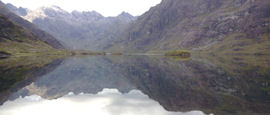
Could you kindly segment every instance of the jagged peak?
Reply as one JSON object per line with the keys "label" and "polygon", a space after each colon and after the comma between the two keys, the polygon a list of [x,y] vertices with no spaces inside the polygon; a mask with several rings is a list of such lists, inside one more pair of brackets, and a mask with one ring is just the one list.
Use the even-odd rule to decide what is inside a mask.
{"label": "jagged peak", "polygon": [[127,21],[131,21],[136,19],[136,18],[127,12],[124,11],[116,17],[119,19],[123,19]]}
{"label": "jagged peak", "polygon": [[49,10],[59,11],[57,12],[61,11],[59,12],[65,11],[63,9],[58,6],[54,5],[46,5],[48,6],[43,6],[37,9],[42,10],[46,10],[51,9]]}
{"label": "jagged peak", "polygon": [[58,14],[67,14],[69,13],[58,6],[54,5],[46,5],[48,6],[43,6],[38,8],[35,10],[28,12],[28,14],[27,15],[22,18],[24,18],[31,22],[35,19],[38,18],[43,18],[47,17],[56,16],[56,12]]}
{"label": "jagged peak", "polygon": [[95,11],[81,11],[83,12],[79,11],[75,10],[76,11],[72,11],[71,14],[71,15],[76,17],[77,18],[87,17],[88,18],[96,18],[97,19],[104,18],[104,16],[99,13]]}
{"label": "jagged peak", "polygon": [[134,16],[127,12],[123,11],[122,13],[117,16],[120,16],[131,17],[135,17]]}
{"label": "jagged peak", "polygon": [[75,14],[89,14],[94,15],[101,16],[103,15],[99,13],[93,10],[94,11],[79,11],[75,10],[70,13]]}

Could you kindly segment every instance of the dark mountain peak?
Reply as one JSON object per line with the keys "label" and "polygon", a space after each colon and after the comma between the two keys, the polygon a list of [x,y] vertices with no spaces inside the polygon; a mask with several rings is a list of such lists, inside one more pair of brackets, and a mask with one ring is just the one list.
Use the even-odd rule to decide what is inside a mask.
{"label": "dark mountain peak", "polygon": [[84,11],[81,13],[85,16],[90,17],[92,16],[93,17],[98,17],[102,18],[103,16],[99,13],[95,11]]}
{"label": "dark mountain peak", "polygon": [[130,22],[130,21],[135,20],[135,17],[130,14],[127,12],[123,11],[123,12],[116,17],[116,18]]}
{"label": "dark mountain peak", "polygon": [[78,20],[83,21],[94,21],[99,20],[104,18],[101,14],[95,11],[82,11],[84,12],[76,11],[77,10],[71,12],[72,17]]}
{"label": "dark mountain peak", "polygon": [[122,13],[117,16],[119,16],[132,17],[134,17],[132,15],[127,12],[123,11]]}
{"label": "dark mountain peak", "polygon": [[101,14],[95,11],[81,11],[83,12],[75,10],[71,12],[71,14],[77,16],[78,15],[83,16],[81,15],[89,16],[102,17],[103,17]]}

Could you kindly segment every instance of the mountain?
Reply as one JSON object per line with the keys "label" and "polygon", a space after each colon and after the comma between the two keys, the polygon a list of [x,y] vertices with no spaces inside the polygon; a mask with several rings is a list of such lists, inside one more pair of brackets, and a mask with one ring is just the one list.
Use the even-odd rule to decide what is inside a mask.
{"label": "mountain", "polygon": [[[90,12],[84,12],[74,11],[70,13],[64,10],[57,6],[45,6],[32,11],[26,9],[27,13],[26,15],[20,15],[20,13],[16,13],[25,19],[33,23],[43,30],[49,33],[60,40],[64,42],[64,44],[70,48],[75,49],[82,49],[101,50],[109,44],[113,40],[117,38],[120,33],[124,31],[126,26],[136,18],[128,13],[124,12],[119,15],[115,17],[105,17],[98,13],[94,11]],[[19,12],[19,8],[15,9],[17,10],[13,10],[14,13]],[[14,9],[12,6],[10,9]]]}
{"label": "mountain", "polygon": [[9,10],[20,16],[26,16],[29,11],[28,9],[20,7],[18,8],[15,6],[9,3],[7,3],[6,6]]}
{"label": "mountain", "polygon": [[[0,14],[2,17],[6,17],[8,19],[3,18],[4,21],[8,21],[10,23],[9,21],[13,21],[11,22],[15,24],[11,24],[14,25],[14,28],[11,29],[18,28],[18,26],[24,27],[22,28],[25,29],[21,31],[26,31],[30,34],[29,35],[31,34],[29,33],[34,34],[30,36],[33,37],[35,36],[35,39],[39,39],[47,44],[48,44],[54,48],[60,49],[64,49],[64,46],[57,40],[52,36],[44,31],[39,29],[38,27],[18,16],[12,12],[7,8],[5,4],[0,1]],[[25,10],[16,10],[19,12],[23,11]],[[10,35],[9,37],[11,37]]]}
{"label": "mountain", "polygon": [[57,51],[52,46],[43,41],[32,33],[32,32],[22,27],[15,24],[7,18],[1,15],[0,16],[0,57],[8,57],[11,55],[17,56],[21,55],[32,54],[30,55],[42,53],[50,51]]}
{"label": "mountain", "polygon": [[143,52],[152,51],[158,51],[182,49],[199,50],[208,50],[213,52],[232,53],[252,53],[254,54],[269,53],[270,47],[269,48],[270,41],[269,37],[270,29],[269,31],[270,23],[270,0],[163,0],[160,4],[152,8],[147,12],[141,16],[138,17],[136,21],[129,25],[128,29],[114,42],[111,43],[109,49],[117,51],[139,51]]}

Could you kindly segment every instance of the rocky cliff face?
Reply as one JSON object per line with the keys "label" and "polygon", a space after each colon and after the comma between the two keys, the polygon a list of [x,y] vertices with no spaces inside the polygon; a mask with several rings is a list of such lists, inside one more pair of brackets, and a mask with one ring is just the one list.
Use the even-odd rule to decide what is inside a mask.
{"label": "rocky cliff face", "polygon": [[[129,27],[116,42],[112,43],[110,49],[113,50],[136,51],[167,50],[178,49],[219,49],[236,49],[232,51],[238,52],[243,51],[255,42],[262,46],[266,46],[268,44],[260,44],[263,42],[269,42],[269,12],[270,0],[232,0],[234,1],[222,0],[163,0],[160,4],[152,8],[147,12],[141,16],[133,23]],[[256,47],[254,52],[256,53],[260,52],[259,49],[267,49],[267,47],[263,47],[258,48]],[[230,43],[235,45],[231,47],[225,45]]]}
{"label": "rocky cliff face", "polygon": [[33,34],[33,36],[35,36],[42,41],[46,43],[55,48],[62,49],[64,48],[64,46],[52,36],[51,35],[47,33],[42,30],[41,30],[36,26],[20,17],[15,14],[8,9],[5,4],[0,1],[0,13],[2,16],[7,18],[14,23],[19,26],[21,26],[25,28],[25,29]]}
{"label": "rocky cliff face", "polygon": [[[20,15],[20,13],[16,13],[25,19],[33,23],[42,29],[65,43],[69,48],[76,49],[84,49],[101,50],[105,47],[121,33],[129,23],[135,19],[132,15],[124,12],[116,17],[105,17],[98,13],[94,11],[90,12],[84,12],[74,11],[70,13],[64,10],[57,6],[46,6],[33,11],[28,11],[26,15]],[[12,10],[16,12],[15,13],[19,11],[18,7],[17,10]]]}

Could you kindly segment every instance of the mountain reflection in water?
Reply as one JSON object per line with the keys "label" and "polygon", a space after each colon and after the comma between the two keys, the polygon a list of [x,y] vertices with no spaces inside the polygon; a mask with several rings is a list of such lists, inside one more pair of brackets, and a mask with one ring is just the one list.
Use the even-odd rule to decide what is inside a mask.
{"label": "mountain reflection in water", "polygon": [[52,100],[47,100],[35,95],[17,99],[13,101],[7,101],[4,105],[0,107],[0,114],[3,115],[77,115],[88,115],[92,114],[97,115],[206,115],[200,111],[193,111],[184,113],[180,112],[169,112],[164,109],[160,104],[153,100],[149,98],[149,97],[138,90],[133,90],[125,94],[121,94],[118,90],[114,89],[106,89],[96,94],[83,94],[75,95],[71,93],[60,98]]}
{"label": "mountain reflection in water", "polygon": [[[192,114],[196,115],[200,114],[229,115],[257,115],[270,113],[270,58],[262,56],[235,56],[195,56],[188,59],[180,59],[157,56],[114,56],[92,57],[72,57],[61,60],[33,59],[14,59],[0,60],[0,83],[5,84],[0,86],[1,112],[12,112],[6,114],[10,115],[18,109],[22,112],[33,111],[33,113],[38,112],[49,114],[63,114],[58,112],[82,114],[87,114],[90,109],[91,113],[104,114],[160,114],[164,115],[171,114]],[[67,95],[72,91],[75,95]],[[55,111],[55,113],[47,113],[51,111]]]}

